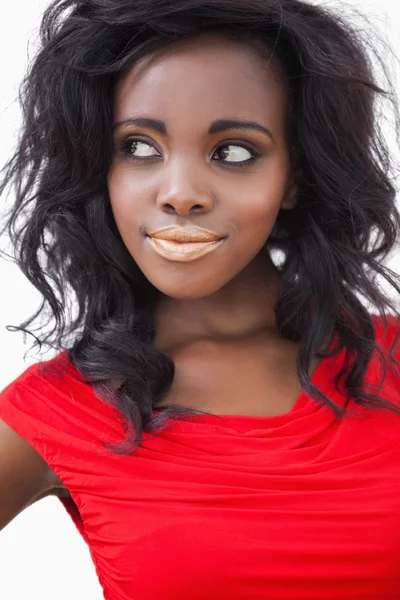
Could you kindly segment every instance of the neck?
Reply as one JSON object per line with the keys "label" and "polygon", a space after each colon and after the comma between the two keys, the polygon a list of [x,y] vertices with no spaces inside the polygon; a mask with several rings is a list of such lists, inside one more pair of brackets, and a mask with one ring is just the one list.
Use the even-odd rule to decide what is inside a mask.
{"label": "neck", "polygon": [[260,253],[242,272],[225,286],[209,296],[192,300],[183,300],[162,296],[158,302],[155,313],[155,327],[156,335],[155,346],[166,351],[171,347],[202,338],[208,338],[224,340],[242,338],[264,330],[274,332],[275,328],[274,308],[279,292],[280,273],[266,253]]}

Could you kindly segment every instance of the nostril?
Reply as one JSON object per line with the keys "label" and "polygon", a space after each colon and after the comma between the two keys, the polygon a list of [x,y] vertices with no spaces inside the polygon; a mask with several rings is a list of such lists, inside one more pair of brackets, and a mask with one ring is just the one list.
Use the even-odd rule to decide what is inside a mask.
{"label": "nostril", "polygon": [[[176,212],[180,213],[181,212],[176,206],[172,205],[169,203],[165,203],[164,205],[164,209],[168,212]],[[204,210],[204,206],[200,204],[195,204],[197,205],[193,205],[190,209],[190,211],[202,211]]]}

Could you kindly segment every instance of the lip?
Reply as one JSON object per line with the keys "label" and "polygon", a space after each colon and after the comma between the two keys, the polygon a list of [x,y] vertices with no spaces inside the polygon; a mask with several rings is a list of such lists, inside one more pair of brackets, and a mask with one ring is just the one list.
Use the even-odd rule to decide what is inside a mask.
{"label": "lip", "polygon": [[200,258],[217,249],[227,237],[217,234],[216,232],[192,225],[182,227],[174,226],[170,226],[154,231],[147,235],[147,239],[153,248],[159,255],[168,260],[178,262],[189,262]]}
{"label": "lip", "polygon": [[181,227],[173,225],[152,232],[148,234],[151,238],[161,240],[166,240],[179,243],[190,243],[211,242],[215,242],[220,240],[227,236],[220,235],[213,231],[192,225]]}
{"label": "lip", "polygon": [[217,249],[225,240],[225,238],[221,238],[214,241],[204,242],[180,242],[148,236],[146,238],[153,248],[159,255],[168,260],[178,262],[190,262],[198,259]]}

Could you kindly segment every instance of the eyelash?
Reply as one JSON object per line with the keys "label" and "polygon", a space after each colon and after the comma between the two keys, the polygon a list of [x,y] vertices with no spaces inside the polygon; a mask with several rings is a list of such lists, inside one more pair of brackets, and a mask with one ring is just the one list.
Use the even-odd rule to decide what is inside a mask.
{"label": "eyelash", "polygon": [[[214,154],[221,149],[230,146],[239,146],[245,149],[252,154],[252,158],[239,162],[229,162],[222,160],[216,161],[226,165],[236,167],[245,167],[250,165],[257,161],[261,155],[261,152],[241,142],[236,142],[232,141],[221,145],[215,150]],[[133,142],[142,142],[154,148],[152,144],[146,140],[135,137],[130,137],[122,140],[120,146],[121,151],[129,160],[138,161],[142,161],[158,159],[159,157],[155,156],[151,157],[135,157],[130,150]]]}

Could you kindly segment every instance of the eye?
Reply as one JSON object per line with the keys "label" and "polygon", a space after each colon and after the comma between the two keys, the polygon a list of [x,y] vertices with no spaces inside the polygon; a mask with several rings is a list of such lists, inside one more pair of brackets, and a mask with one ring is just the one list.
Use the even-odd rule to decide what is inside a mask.
{"label": "eye", "polygon": [[[257,150],[238,143],[230,143],[222,145],[215,151],[213,156],[218,155],[223,156],[222,160],[216,161],[225,166],[241,167],[245,167],[255,162],[261,156],[261,152]],[[157,154],[153,145],[143,140],[136,138],[129,137],[121,141],[120,147],[121,151],[129,160],[142,161],[154,159],[161,156]],[[229,158],[232,160],[225,160]]]}
{"label": "eye", "polygon": [[[219,154],[226,158],[230,156],[232,160],[228,160],[218,161],[223,163],[230,164],[233,166],[247,166],[253,163],[258,159],[261,154],[260,152],[242,145],[231,143],[219,147],[215,154]],[[246,155],[250,155],[250,158],[245,159]]]}
{"label": "eye", "polygon": [[152,145],[144,141],[139,139],[127,138],[122,141],[121,145],[121,149],[123,154],[134,160],[139,160],[142,158],[146,159],[147,158],[157,157],[158,155],[151,152],[156,150]]}

